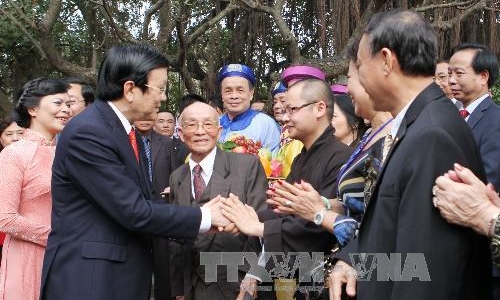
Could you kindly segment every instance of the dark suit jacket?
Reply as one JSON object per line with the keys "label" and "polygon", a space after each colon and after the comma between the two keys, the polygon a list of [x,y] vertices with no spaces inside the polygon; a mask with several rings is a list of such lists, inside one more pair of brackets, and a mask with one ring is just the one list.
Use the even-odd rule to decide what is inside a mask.
{"label": "dark suit jacket", "polygon": [[486,97],[468,118],[467,122],[470,127],[477,142],[486,173],[487,181],[492,183],[498,191],[500,188],[500,106],[494,103],[490,97]]}
{"label": "dark suit jacket", "polygon": [[[428,300],[487,299],[491,298],[490,280],[491,268],[488,240],[468,228],[449,224],[432,204],[432,189],[435,179],[453,167],[453,163],[457,162],[468,167],[481,178],[485,178],[479,154],[471,132],[454,107],[436,84],[432,83],[420,93],[409,107],[397,134],[395,141],[366,210],[365,216],[360,228],[358,239],[350,243],[338,254],[341,259],[352,264],[348,254],[370,253],[387,256],[393,252],[401,257],[392,256],[402,265],[396,269],[401,273],[407,263],[406,274],[418,276],[411,281],[397,280],[385,280],[388,266],[381,260],[369,278],[370,273],[361,274],[365,277],[357,282],[357,300],[371,299],[380,300],[394,299],[417,300],[424,299]],[[415,253],[410,258],[415,260],[406,260],[408,253]],[[365,265],[365,270],[369,269],[369,265]]]}
{"label": "dark suit jacket", "polygon": [[[169,187],[169,181],[173,165],[172,157],[173,143],[171,138],[161,135],[151,130],[151,151],[153,178],[153,189],[158,198],[165,188]],[[153,270],[155,279],[154,290],[153,292],[155,300],[169,300],[171,295],[170,282],[170,278],[168,244],[168,239],[164,237],[155,236],[153,240]],[[163,200],[168,203],[168,195]]]}
{"label": "dark suit jacket", "polygon": [[[263,210],[266,206],[265,199],[268,186],[264,170],[258,158],[252,155],[223,152],[217,149],[212,176],[198,203],[193,199],[191,187],[191,173],[189,169],[189,164],[184,164],[172,173],[170,200],[183,206],[198,207],[219,195],[226,197],[231,193],[237,195],[242,202],[252,206],[256,211]],[[177,288],[173,293],[184,294],[186,300],[192,299],[191,290],[198,284],[204,284],[205,266],[200,265],[200,252],[228,252],[257,251],[258,239],[248,237],[242,234],[238,236],[223,233],[214,235],[199,235],[193,244],[187,244],[176,250],[174,254],[174,260],[181,263],[179,271],[173,271],[177,275],[173,279]],[[235,299],[239,289],[239,282],[228,282],[226,266],[220,266],[217,273],[217,282],[208,284],[217,284],[224,293],[226,299]],[[201,299],[221,299],[221,295],[205,295]],[[184,273],[184,279],[179,275]]]}
{"label": "dark suit jacket", "polygon": [[[143,168],[137,162],[122,124],[107,102],[97,101],[77,116],[67,125],[60,137],[53,165],[52,188],[53,205],[52,212],[52,230],[49,236],[42,273],[42,299],[85,299],[102,300],[106,299],[137,300],[147,299],[149,293],[152,270],[152,263],[150,234],[189,239],[193,239],[198,233],[201,220],[201,213],[199,209],[175,206],[150,200],[151,193]],[[142,160],[144,153],[142,143],[138,143]]]}
{"label": "dark suit jacket", "polygon": [[169,181],[170,175],[173,170],[173,164],[171,154],[173,147],[173,142],[171,138],[164,136],[152,131],[151,134],[151,155],[152,159],[153,179],[153,188],[157,195],[169,186]]}

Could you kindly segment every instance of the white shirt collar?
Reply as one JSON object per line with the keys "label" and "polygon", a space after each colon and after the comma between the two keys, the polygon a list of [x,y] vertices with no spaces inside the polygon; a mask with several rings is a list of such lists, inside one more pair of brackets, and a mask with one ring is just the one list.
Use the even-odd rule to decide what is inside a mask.
{"label": "white shirt collar", "polygon": [[193,170],[195,166],[199,164],[201,166],[202,170],[202,176],[205,181],[207,185],[209,181],[213,172],[213,168],[215,160],[217,146],[215,146],[209,154],[198,163],[197,163],[191,159],[191,156],[189,156],[189,166],[191,173],[192,174],[193,174]]}
{"label": "white shirt collar", "polygon": [[120,110],[115,106],[113,102],[109,101],[107,101],[107,102],[118,117],[120,120],[127,134],[128,135],[132,129],[132,127],[130,123]]}
{"label": "white shirt collar", "polygon": [[[490,95],[487,93],[483,95],[475,100],[471,103],[465,108],[469,113],[469,115],[472,114],[475,109]],[[467,120],[468,116],[466,119]]]}
{"label": "white shirt collar", "polygon": [[396,117],[394,117],[392,124],[391,132],[390,133],[393,138],[395,138],[406,113],[413,100],[412,100],[398,113]]}

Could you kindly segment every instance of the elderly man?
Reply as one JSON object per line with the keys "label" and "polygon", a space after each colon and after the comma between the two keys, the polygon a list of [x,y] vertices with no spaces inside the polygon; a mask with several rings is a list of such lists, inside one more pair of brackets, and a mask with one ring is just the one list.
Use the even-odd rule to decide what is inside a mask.
{"label": "elderly man", "polygon": [[[358,51],[359,81],[370,96],[377,111],[390,111],[394,118],[391,134],[394,141],[360,226],[358,239],[349,244],[337,254],[340,259],[333,268],[329,282],[332,299],[339,300],[345,282],[348,296],[356,295],[358,300],[378,299],[491,299],[489,248],[487,239],[465,228],[452,225],[442,218],[432,202],[432,190],[434,179],[452,167],[454,162],[465,164],[479,174],[484,175],[479,154],[476,148],[473,136],[450,101],[433,81],[436,57],[437,39],[433,28],[417,12],[392,10],[374,15],[365,29]],[[356,287],[356,270],[360,278]]]}
{"label": "elderly man", "polygon": [[[217,146],[217,141],[221,131],[219,124],[217,111],[209,105],[201,102],[194,102],[186,107],[181,114],[179,132],[180,136],[190,151],[189,163],[182,166],[172,173],[170,199],[172,203],[190,207],[198,207],[203,205],[211,199],[218,196],[227,197],[231,193],[239,197],[240,201],[252,207],[258,211],[265,208],[267,181],[262,165],[256,156],[244,154],[222,152]],[[258,251],[259,245],[258,240],[243,235],[233,236],[227,233],[222,233],[214,236],[199,236],[194,243],[184,245],[176,250],[173,254],[173,261],[177,261],[179,270],[173,270],[176,275],[173,279],[173,296],[184,296],[184,299],[219,299],[234,300],[238,293],[239,282],[235,282],[229,277],[225,266],[219,266],[217,273],[217,282],[207,282],[205,266],[200,265],[200,252],[231,252]],[[241,269],[238,275],[240,282],[246,269]]]}
{"label": "elderly man", "polygon": [[102,63],[98,78],[98,100],[69,122],[59,140],[53,164],[52,189],[52,230],[48,238],[42,274],[41,299],[113,299],[130,300],[147,299],[150,292],[152,270],[151,235],[188,239],[195,239],[199,232],[206,232],[212,226],[226,226],[230,223],[222,216],[216,199],[203,207],[180,207],[153,200],[149,179],[145,175],[145,164],[144,149],[139,137],[131,125],[134,121],[152,118],[166,97],[165,88],[167,82],[168,60],[154,48],[145,43],[111,47]]}
{"label": "elderly man", "polygon": [[252,69],[245,65],[237,64],[230,64],[220,69],[217,80],[221,90],[222,99],[227,112],[221,118],[222,132],[219,141],[223,142],[235,135],[242,135],[255,141],[260,141],[263,147],[275,152],[278,150],[280,141],[280,132],[278,124],[270,117],[266,113],[259,112],[250,108],[250,104],[254,94],[254,86],[256,81],[254,73]]}

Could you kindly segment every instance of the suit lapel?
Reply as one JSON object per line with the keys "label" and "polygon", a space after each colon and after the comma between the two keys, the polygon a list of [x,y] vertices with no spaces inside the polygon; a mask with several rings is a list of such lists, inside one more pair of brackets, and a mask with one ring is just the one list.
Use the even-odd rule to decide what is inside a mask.
{"label": "suit lapel", "polygon": [[209,193],[209,200],[219,195],[223,197],[228,197],[230,189],[231,182],[229,178],[230,170],[228,158],[228,154],[225,153],[218,149],[217,149],[213,168],[213,172],[209,184],[209,191],[204,191]]}
{"label": "suit lapel", "polygon": [[486,97],[472,113],[469,117],[467,121],[467,123],[472,130],[481,119],[484,116],[485,112],[489,107],[492,103],[492,99],[490,97]]}
{"label": "suit lapel", "polygon": [[185,164],[180,167],[179,166],[181,174],[178,178],[178,181],[174,184],[176,184],[178,188],[177,197],[179,203],[177,204],[187,206],[192,206],[192,200],[194,200],[192,195],[191,186],[191,175],[188,164]]}
{"label": "suit lapel", "polygon": [[157,156],[160,151],[160,149],[162,146],[161,140],[161,136],[153,131],[152,130],[151,137],[151,151],[152,163],[154,167]]}
{"label": "suit lapel", "polygon": [[[117,150],[124,159],[123,161],[129,170],[133,170],[135,171],[131,176],[136,178],[144,194],[149,196],[150,192],[144,184],[144,173],[141,169],[140,165],[137,161],[130,142],[129,137],[125,130],[120,120],[111,107],[105,102],[96,100],[94,104],[99,111],[105,121],[112,130],[111,137],[117,145]],[[137,134],[136,138],[140,152],[140,153],[144,151],[140,144],[141,140]]]}

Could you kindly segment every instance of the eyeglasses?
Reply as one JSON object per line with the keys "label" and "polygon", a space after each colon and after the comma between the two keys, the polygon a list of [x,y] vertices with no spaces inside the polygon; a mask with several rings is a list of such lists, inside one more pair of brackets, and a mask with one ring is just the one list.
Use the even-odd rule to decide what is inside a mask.
{"label": "eyeglasses", "polygon": [[84,102],[86,100],[68,100],[70,101],[66,101],[65,104],[70,107],[73,105],[75,105],[75,104],[80,102]]}
{"label": "eyeglasses", "polygon": [[298,106],[288,106],[284,109],[286,114],[290,116],[294,115],[297,112],[301,109],[310,105],[318,103],[318,101],[314,101],[314,102],[305,103],[305,104]]}
{"label": "eyeglasses", "polygon": [[449,77],[448,75],[441,74],[441,75],[436,76],[438,77],[434,77],[434,79],[435,81],[444,82],[448,81]]}
{"label": "eyeglasses", "polygon": [[184,132],[188,133],[192,133],[198,130],[199,127],[201,126],[202,129],[208,132],[214,132],[218,127],[217,122],[210,121],[198,122],[194,121],[192,122],[187,122],[182,124],[182,128]]}
{"label": "eyeglasses", "polygon": [[143,85],[154,90],[158,91],[162,94],[165,94],[167,89],[166,87],[160,88],[155,86],[147,85],[149,84],[145,84]]}

